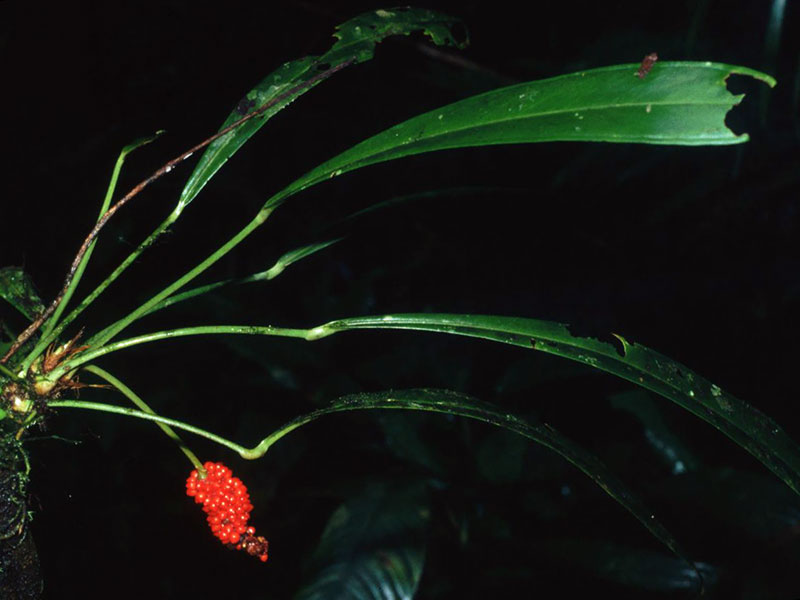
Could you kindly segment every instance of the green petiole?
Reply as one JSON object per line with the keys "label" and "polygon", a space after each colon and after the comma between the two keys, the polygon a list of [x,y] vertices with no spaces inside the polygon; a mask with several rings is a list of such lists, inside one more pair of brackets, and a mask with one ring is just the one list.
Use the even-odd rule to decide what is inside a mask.
{"label": "green petiole", "polygon": [[215,251],[207,258],[125,317],[98,333],[86,342],[91,346],[102,346],[133,322],[149,312],[167,298],[190,282],[219,260],[246,238],[256,229],[265,222],[271,213],[273,209],[262,209],[250,222],[229,240]]}
{"label": "green petiole", "polygon": [[192,433],[210,440],[237,452],[244,458],[257,458],[262,455],[252,456],[252,451],[210,432],[175,419],[172,419],[130,408],[107,404],[74,400],[59,400],[49,402],[48,406],[55,408],[76,408],[123,415],[148,420]]}
{"label": "green petiole", "polygon": [[[142,411],[151,415],[157,414],[136,394],[128,387],[118,379],[106,371],[96,366],[91,365],[84,368],[84,370],[92,373],[99,377],[114,387]],[[169,425],[159,422],[158,425],[167,436],[175,442],[200,473],[205,473],[205,469],[203,465],[193,452],[189,449],[180,437]]]}
{"label": "green petiole", "polygon": [[[56,340],[66,327],[70,323],[89,305],[96,295],[84,301],[66,317],[64,321],[59,324],[60,319],[80,281],[93,252],[96,242],[92,242],[82,259],[74,277],[71,282],[60,303],[43,327],[40,339],[31,352],[25,359],[20,367],[25,373],[35,359],[51,344]],[[159,131],[152,136],[135,141],[122,149],[116,161],[111,177],[99,214],[98,220],[108,211],[116,188],[119,176],[127,155],[140,147],[150,143],[165,132]],[[106,286],[113,280],[107,280]]]}
{"label": "green petiole", "polygon": [[85,351],[77,355],[73,359],[66,361],[59,367],[50,372],[47,378],[55,382],[68,372],[73,370],[77,367],[105,355],[137,345],[168,339],[200,335],[260,335],[297,338],[311,341],[334,332],[324,333],[320,327],[309,329],[296,329],[267,326],[233,325],[223,325],[213,326],[209,325],[160,331],[131,338]]}

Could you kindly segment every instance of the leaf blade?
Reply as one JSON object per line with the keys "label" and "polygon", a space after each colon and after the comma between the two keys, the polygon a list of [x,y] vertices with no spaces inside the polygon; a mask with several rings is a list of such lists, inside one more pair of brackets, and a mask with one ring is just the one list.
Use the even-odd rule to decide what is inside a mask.
{"label": "leaf blade", "polygon": [[627,486],[617,479],[599,459],[564,436],[548,425],[531,424],[515,416],[501,411],[492,405],[459,393],[446,390],[426,389],[413,389],[348,395],[338,399],[330,405],[294,419],[265,438],[254,450],[254,455],[262,455],[278,440],[298,428],[326,415],[355,410],[393,409],[426,411],[460,416],[484,422],[511,431],[553,450],[589,477],[611,497],[643,524],[648,531],[674,553],[694,568],[693,562],[680,547],[677,541]]}
{"label": "leaf blade", "polygon": [[358,329],[405,329],[474,337],[541,351],[582,363],[617,376],[669,399],[712,425],[750,453],[800,495],[800,448],[775,421],[751,405],[730,394],[685,366],[650,349],[615,335],[620,347],[594,339],[574,336],[565,325],[547,321],[514,317],[425,313],[373,316],[337,320],[311,330],[313,339],[342,331]]}
{"label": "leaf blade", "polygon": [[315,566],[313,578],[295,596],[295,600],[311,600],[379,598],[387,600],[411,600],[414,596],[421,576],[425,558],[425,535],[430,513],[425,485],[419,483],[408,486],[385,484],[371,486],[336,509],[330,518],[312,560]]}
{"label": "leaf blade", "polygon": [[[407,35],[420,30],[436,44],[463,47],[467,42],[458,42],[452,30],[461,23],[456,19],[432,10],[411,8],[407,9],[369,11],[337,26],[334,36],[337,40],[328,52],[320,56],[310,56],[287,62],[266,77],[243,97],[219,129],[224,129],[250,112],[271,102],[297,85],[308,82],[319,73],[320,68],[328,69],[349,64],[356,64],[370,60],[373,56],[375,46],[389,36],[398,35]],[[270,107],[261,115],[249,120],[209,145],[182,190],[178,210],[183,210],[197,195],[220,168],[273,116],[322,81],[318,81],[299,90]]]}
{"label": "leaf blade", "polygon": [[305,174],[270,199],[265,206],[277,206],[294,193],[327,179],[369,165],[422,153],[455,148],[554,141],[592,141],[599,142],[698,145],[716,145],[740,143],[748,140],[746,134],[737,137],[725,124],[724,119],[729,109],[741,101],[743,95],[734,96],[726,88],[725,81],[732,73],[751,76],[773,86],[775,79],[751,69],[718,62],[658,62],[644,81],[634,77],[637,65],[625,64],[577,72],[552,78],[513,85],[470,97],[410,119],[361,142]]}
{"label": "leaf blade", "polygon": [[239,278],[234,278],[215,282],[191,289],[169,297],[151,308],[144,314],[150,314],[186,300],[212,292],[223,287],[263,281],[269,281],[275,278],[291,265],[303,259],[311,256],[344,239],[341,237],[308,244],[294,249],[282,254],[270,269]]}

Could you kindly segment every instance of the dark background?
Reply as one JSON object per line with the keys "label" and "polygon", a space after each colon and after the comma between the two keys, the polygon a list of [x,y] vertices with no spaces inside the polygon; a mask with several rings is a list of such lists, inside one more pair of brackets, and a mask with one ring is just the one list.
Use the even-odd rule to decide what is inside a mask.
{"label": "dark background", "polygon": [[[731,147],[683,148],[596,144],[550,144],[453,151],[370,167],[305,192],[202,278],[205,282],[266,269],[283,251],[303,243],[345,233],[344,242],[290,269],[274,282],[230,290],[142,321],[130,333],[206,323],[250,323],[308,327],[342,316],[427,311],[518,315],[571,323],[575,333],[602,337],[615,331],[681,362],[768,413],[800,440],[796,387],[798,288],[798,5],[788,2],[781,43],[771,51],[767,36],[770,1],[564,2],[518,6],[505,2],[429,2],[422,4],[463,18],[472,39],[467,51],[429,50],[420,36],[381,43],[374,60],[336,75],[278,115],[217,176],[175,226],[81,321],[90,332],[125,314],[232,235],[270,194],[321,161],[396,122],[466,96],[511,83],[615,63],[636,62],[653,50],[664,60],[712,60],[762,69],[779,79],[776,89],[734,77],[730,88],[749,96],[727,119],[736,131],[750,132],[751,143]],[[352,333],[311,344],[285,339],[191,339],[138,347],[100,362],[161,411],[249,445],[281,423],[345,393],[405,387],[441,387],[463,391],[523,415],[545,420],[597,454],[649,502],[694,558],[719,567],[718,597],[790,598],[800,593],[796,569],[800,506],[762,466],[718,432],[665,401],[657,400],[661,415],[703,466],[678,478],[661,464],[638,419],[611,406],[610,398],[631,387],[602,374],[504,346],[423,334]],[[80,242],[91,227],[118,151],[133,140],[165,128],[167,135],[129,157],[118,189],[126,190],[167,160],[214,132],[247,90],[284,61],[327,50],[334,25],[378,5],[361,3],[257,2],[62,3],[52,6],[9,0],[0,3],[0,68],[3,78],[0,264],[25,266],[45,299],[53,298]],[[333,508],[368,481],[430,478],[432,474],[386,442],[387,417],[359,414],[331,417],[286,438],[262,460],[248,464],[227,451],[191,438],[190,444],[203,459],[224,460],[249,485],[256,507],[252,521],[273,545],[267,566],[222,548],[206,531],[199,512],[182,493],[189,464],[154,426],[117,417],[66,411],[50,420],[47,430],[79,444],[49,438],[31,442],[33,523],[49,597],[168,598],[225,594],[289,598],[304,579],[304,566]],[[620,584],[551,550],[554,539],[601,540],[663,552],[639,524],[571,468],[539,448],[491,452],[512,442],[479,425],[438,417],[397,417],[402,426],[415,429],[442,463],[432,494],[432,522],[419,598],[503,596],[519,585],[533,593],[582,594],[604,590],[623,598],[665,593]],[[98,282],[170,211],[192,166],[184,165],[137,198],[114,219],[101,238],[82,290]],[[720,517],[719,497],[745,493],[775,520],[768,525]],[[346,224],[338,220],[373,203],[431,190],[450,190],[436,198],[405,202]],[[514,451],[526,468],[506,480],[493,474]],[[110,392],[86,391],[81,398],[113,402]],[[733,473],[730,494],[719,484],[721,473]]]}

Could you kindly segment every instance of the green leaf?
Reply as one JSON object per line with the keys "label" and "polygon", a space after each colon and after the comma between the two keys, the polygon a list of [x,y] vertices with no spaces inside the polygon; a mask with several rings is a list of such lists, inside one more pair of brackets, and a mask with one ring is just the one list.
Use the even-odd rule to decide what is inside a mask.
{"label": "green leaf", "polygon": [[395,409],[424,411],[456,415],[484,422],[511,431],[553,450],[588,476],[608,494],[642,523],[651,533],[674,553],[689,564],[693,564],[674,538],[647,507],[594,456],[546,424],[538,425],[531,424],[513,415],[504,412],[491,405],[459,393],[443,390],[419,389],[358,394],[346,396],[336,400],[329,406],[296,418],[268,436],[252,451],[254,455],[262,455],[277,441],[292,431],[325,415],[354,410]]}
{"label": "green leaf", "polygon": [[186,300],[209,293],[222,287],[271,280],[281,274],[287,267],[324,249],[342,240],[342,237],[330,240],[313,243],[288,251],[279,258],[272,267],[267,270],[244,277],[219,281],[194,288],[167,298],[144,313],[149,314]]}
{"label": "green leaf", "polygon": [[0,355],[4,355],[7,350],[11,347],[13,343],[17,336],[11,331],[3,320],[0,320]]}
{"label": "green leaf", "polygon": [[667,398],[711,424],[753,455],[800,495],[800,448],[776,422],[749,404],[733,396],[681,364],[639,344],[631,343],[615,334],[619,346],[593,339],[573,336],[566,325],[525,318],[479,315],[435,314],[399,314],[336,320],[310,330],[308,339],[317,339],[337,332],[358,329],[401,329],[427,331],[474,337],[541,351],[570,359],[613,374]]}
{"label": "green leaf", "polygon": [[292,250],[281,256],[271,268],[264,272],[252,275],[244,279],[242,282],[258,281],[263,280],[270,280],[276,277],[292,264],[316,253],[344,239],[340,237],[335,239],[309,244]]}
{"label": "green leaf", "polygon": [[20,267],[6,267],[0,269],[0,296],[13,306],[29,320],[33,320],[45,309],[35,289],[31,278]]}
{"label": "green leaf", "polygon": [[332,177],[372,164],[437,150],[490,145],[556,141],[592,141],[688,145],[715,145],[747,142],[747,135],[735,135],[724,123],[726,112],[743,99],[743,94],[735,96],[726,89],[725,81],[732,74],[748,75],[774,86],[776,81],[766,74],[747,68],[711,62],[665,62],[656,64],[645,79],[636,78],[637,65],[625,64],[578,72],[553,78],[514,85],[474,96],[410,119],[364,141],[317,167],[291,184],[268,201],[267,206],[276,206],[296,192]]}
{"label": "green leaf", "polygon": [[[82,278],[84,272],[91,258],[96,244],[96,239],[89,246],[75,271],[74,275],[60,302],[41,329],[40,339],[33,351],[27,358],[31,361],[40,354],[48,345],[54,341],[58,334],[50,336],[59,323],[61,316],[69,303]],[[98,221],[102,218],[110,208],[121,170],[125,160],[129,154],[141,147],[152,143],[166,132],[158,129],[153,135],[142,137],[123,147],[116,161],[108,187],[98,215]],[[72,313],[58,329],[63,332],[63,328],[79,313]]]}
{"label": "green leaf", "polygon": [[295,600],[411,600],[414,596],[422,573],[425,556],[425,535],[430,513],[425,486],[418,483],[409,485],[387,484],[373,485],[360,495],[346,502],[335,511],[329,520],[312,560],[314,567],[312,578],[295,596]]}
{"label": "green leaf", "polygon": [[[467,42],[459,42],[452,33],[460,21],[431,10],[411,8],[371,11],[358,16],[337,27],[334,36],[337,40],[328,52],[320,56],[310,56],[285,63],[265,78],[244,97],[222,125],[221,130],[301,84],[308,82],[322,71],[344,65],[365,62],[373,57],[375,45],[391,35],[407,35],[420,30],[436,44],[463,47]],[[248,121],[209,145],[185,186],[180,197],[179,210],[189,204],[225,162],[273,116],[303,94],[318,84],[321,80],[302,88],[284,98],[258,116]]]}

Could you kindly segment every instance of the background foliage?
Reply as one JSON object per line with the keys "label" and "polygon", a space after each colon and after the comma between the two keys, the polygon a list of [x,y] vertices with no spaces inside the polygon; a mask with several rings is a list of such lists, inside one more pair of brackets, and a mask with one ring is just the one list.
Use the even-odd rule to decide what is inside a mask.
{"label": "background foliage", "polygon": [[[323,237],[346,235],[346,240],[290,269],[277,282],[247,286],[151,316],[150,327],[241,321],[304,327],[347,315],[431,310],[518,315],[571,323],[577,335],[621,334],[679,360],[772,416],[800,440],[793,371],[796,360],[798,181],[798,6],[788,3],[781,44],[770,49],[768,2],[625,2],[561,2],[533,14],[521,14],[504,3],[424,3],[462,17],[473,41],[465,53],[434,53],[415,38],[383,43],[373,61],[338,75],[276,117],[210,184],[178,224],[91,313],[94,325],[103,326],[190,265],[291,179],[363,138],[422,111],[496,86],[615,63],[634,62],[653,50],[665,59],[716,60],[763,69],[780,80],[774,91],[732,80],[731,88],[752,93],[728,122],[752,135],[747,145],[719,149],[563,144],[461,150],[378,165],[314,188],[216,266],[208,281],[266,269],[285,249]],[[118,598],[227,591],[289,598],[318,571],[312,554],[337,506],[364,506],[396,481],[429,482],[420,598],[500,596],[519,585],[566,594],[607,588],[620,598],[677,592],[686,571],[622,510],[566,462],[507,433],[454,417],[393,413],[340,415],[321,420],[279,443],[263,461],[236,464],[258,507],[252,519],[272,541],[271,559],[266,568],[219,548],[181,489],[188,465],[152,425],[99,415],[69,413],[53,418],[49,428],[79,445],[48,439],[32,442],[34,531],[52,597],[113,592]],[[106,362],[154,407],[247,443],[302,412],[345,393],[424,386],[456,389],[551,424],[593,451],[645,498],[692,555],[707,566],[719,597],[787,598],[800,593],[800,584],[786,577],[799,557],[800,501],[754,459],[708,426],[661,399],[644,396],[623,382],[560,359],[470,340],[401,332],[362,332],[307,344],[293,340],[180,340],[112,355]],[[244,92],[282,61],[328,49],[332,27],[372,4],[228,3],[222,8],[181,1],[104,7],[83,1],[42,11],[15,0],[0,3],[0,60],[5,79],[2,264],[24,265],[45,298],[53,297],[76,248],[93,221],[118,149],[162,127],[169,133],[128,160],[121,185],[131,185],[173,155],[214,131]],[[170,211],[190,169],[184,167],[126,208],[102,237],[84,284],[88,290]],[[340,218],[378,201],[407,200],[343,223]],[[233,461],[217,448],[191,441],[201,457]]]}

